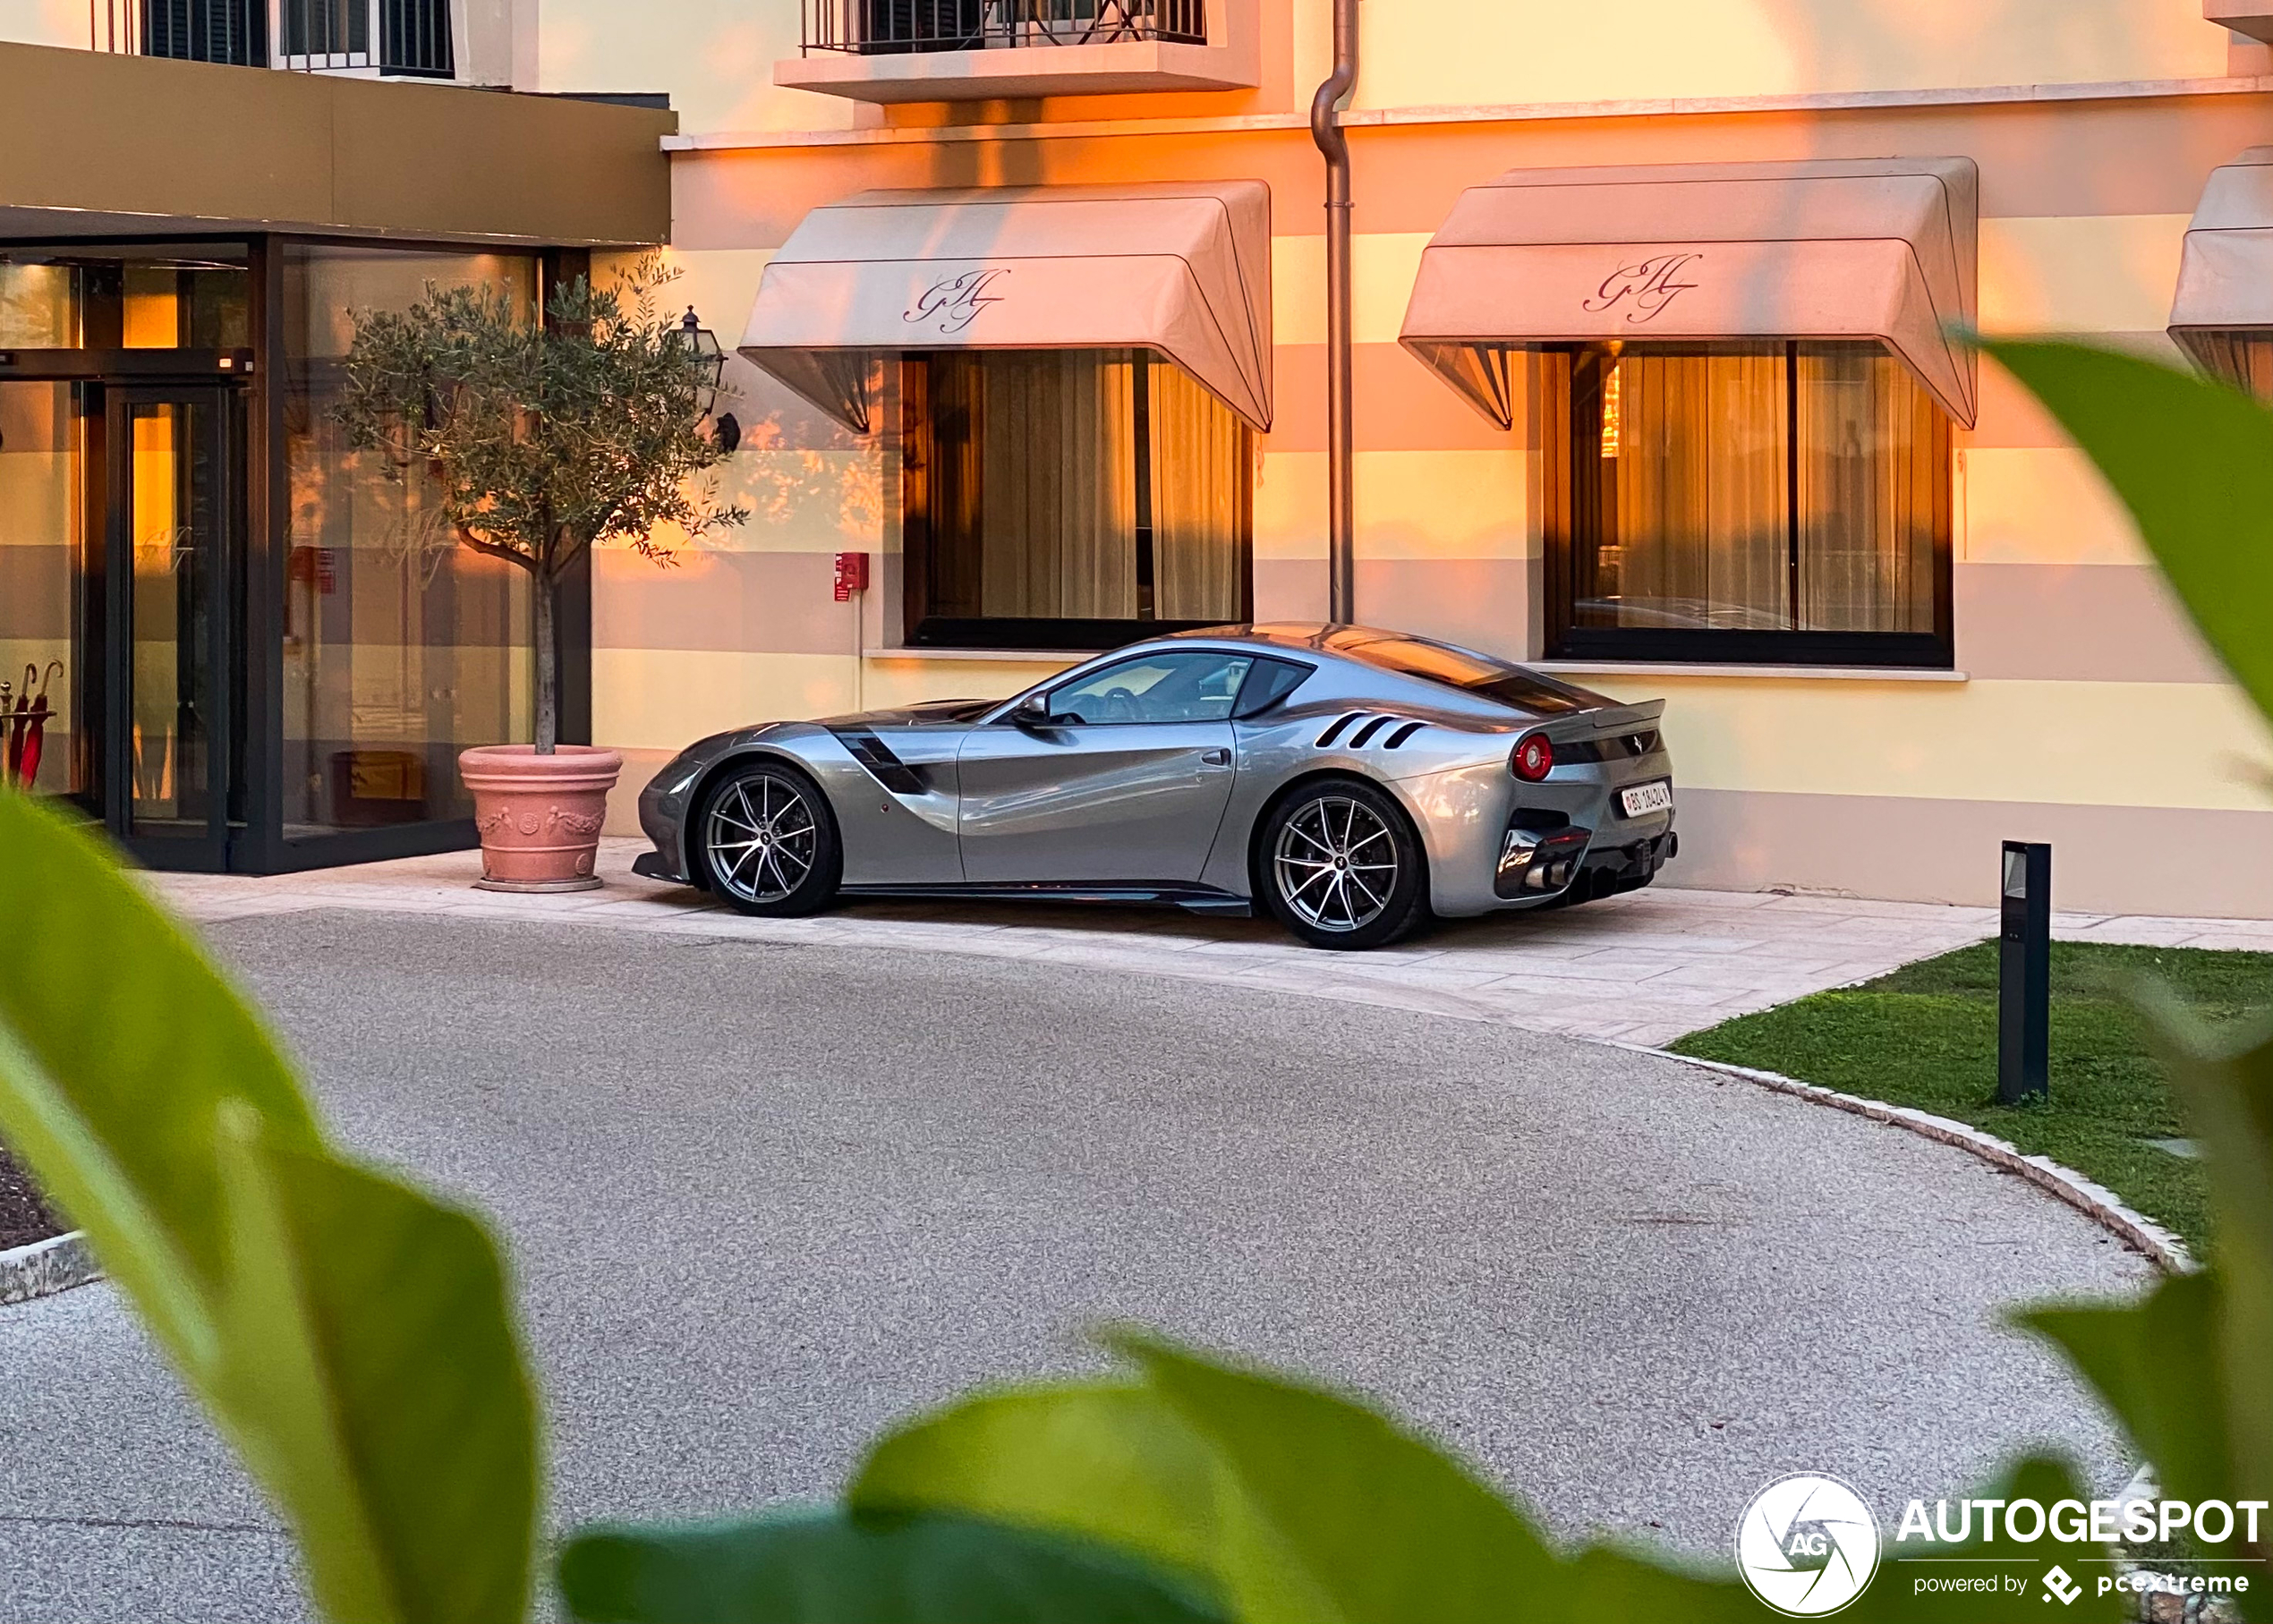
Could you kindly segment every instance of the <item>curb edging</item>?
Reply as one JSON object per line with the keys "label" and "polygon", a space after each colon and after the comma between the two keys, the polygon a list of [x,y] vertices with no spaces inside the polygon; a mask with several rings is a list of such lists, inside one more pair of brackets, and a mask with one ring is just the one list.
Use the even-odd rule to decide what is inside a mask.
{"label": "curb edging", "polygon": [[1689,1067],[1747,1080],[1782,1093],[1859,1115],[1970,1152],[1990,1164],[2029,1181],[2086,1215],[2170,1274],[2189,1274],[2201,1268],[2181,1238],[2129,1206],[2109,1189],[2047,1158],[2023,1153],[2010,1143],[1968,1125],[1918,1110],[1866,1099],[1776,1073],[1612,1040],[1611,1046],[1663,1057]]}
{"label": "curb edging", "polygon": [[0,1305],[55,1295],[102,1278],[102,1271],[82,1232],[76,1230],[0,1252]]}

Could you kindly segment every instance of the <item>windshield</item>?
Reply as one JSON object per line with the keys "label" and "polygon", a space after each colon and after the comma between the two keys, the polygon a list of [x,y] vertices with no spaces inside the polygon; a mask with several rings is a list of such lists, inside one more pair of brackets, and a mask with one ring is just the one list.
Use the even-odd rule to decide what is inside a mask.
{"label": "windshield", "polygon": [[1563,714],[1610,702],[1601,697],[1490,656],[1410,635],[1349,627],[1328,636],[1324,645],[1335,651],[1385,670],[1434,682],[1539,715]]}

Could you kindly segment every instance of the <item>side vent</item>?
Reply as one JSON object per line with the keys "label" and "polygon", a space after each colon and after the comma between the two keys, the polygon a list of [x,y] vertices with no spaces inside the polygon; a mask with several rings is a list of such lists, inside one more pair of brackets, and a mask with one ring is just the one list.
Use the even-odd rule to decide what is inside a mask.
{"label": "side vent", "polygon": [[1403,744],[1426,724],[1418,720],[1410,720],[1398,727],[1387,736],[1383,744],[1383,750],[1396,750]]}
{"label": "side vent", "polygon": [[1329,748],[1350,724],[1359,719],[1364,713],[1357,711],[1349,711],[1337,718],[1315,740],[1315,748]]}
{"label": "side vent", "polygon": [[922,795],[930,788],[921,770],[906,763],[873,730],[847,728],[831,730],[858,762],[888,790],[899,795]]}
{"label": "side vent", "polygon": [[1375,735],[1396,719],[1392,716],[1376,715],[1366,721],[1350,736],[1349,746],[1353,750],[1364,748]]}

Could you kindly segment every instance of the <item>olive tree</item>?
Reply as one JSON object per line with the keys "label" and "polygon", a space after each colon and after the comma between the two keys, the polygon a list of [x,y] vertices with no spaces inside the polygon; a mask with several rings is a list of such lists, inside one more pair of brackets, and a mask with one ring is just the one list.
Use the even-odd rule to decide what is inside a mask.
{"label": "olive tree", "polygon": [[497,286],[427,286],[421,300],[403,311],[357,311],[336,414],[353,447],[379,454],[391,480],[422,477],[458,543],[529,572],[533,585],[537,752],[552,754],[558,740],[558,686],[555,637],[558,587],[571,564],[597,544],[620,540],[660,565],[674,561],[673,540],[743,522],[746,510],[717,502],[715,482],[696,480],[728,454],[703,428],[711,378],[656,296],[678,273],[650,254],[603,289],[581,276],[555,293],[544,316]]}

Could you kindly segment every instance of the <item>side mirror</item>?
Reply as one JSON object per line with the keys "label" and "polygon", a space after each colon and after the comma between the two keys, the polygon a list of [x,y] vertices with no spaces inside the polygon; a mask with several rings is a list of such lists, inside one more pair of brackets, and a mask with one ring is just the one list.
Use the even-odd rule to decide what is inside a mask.
{"label": "side mirror", "polygon": [[1048,727],[1052,721],[1050,697],[1046,693],[1037,693],[1026,696],[1011,711],[1009,719],[1016,725],[1025,728]]}

